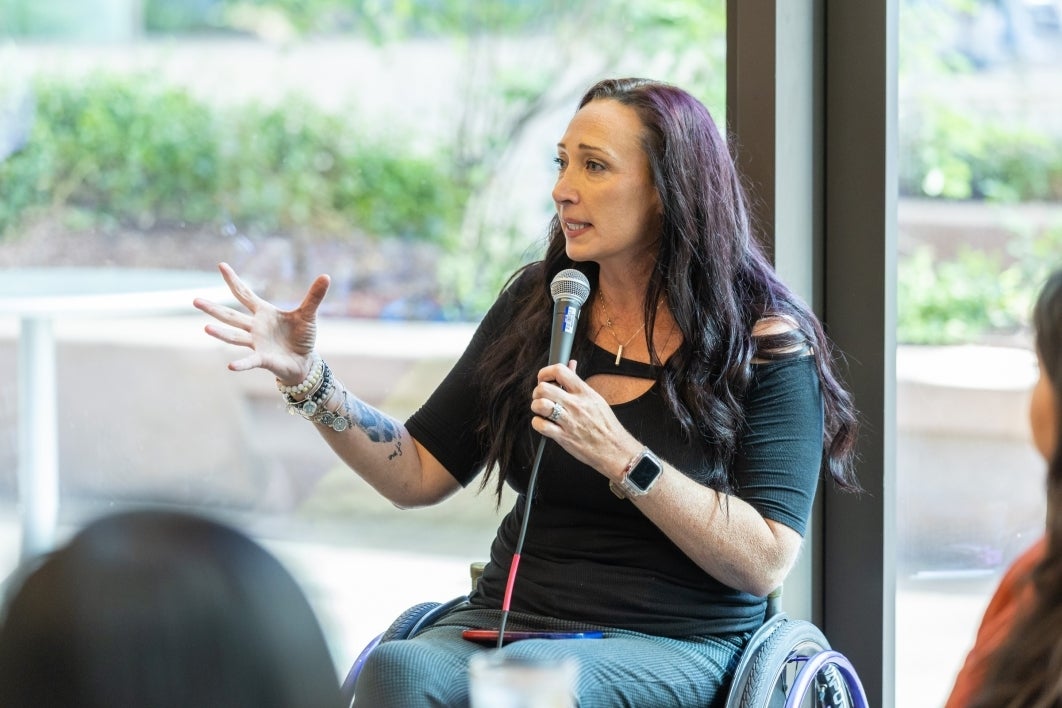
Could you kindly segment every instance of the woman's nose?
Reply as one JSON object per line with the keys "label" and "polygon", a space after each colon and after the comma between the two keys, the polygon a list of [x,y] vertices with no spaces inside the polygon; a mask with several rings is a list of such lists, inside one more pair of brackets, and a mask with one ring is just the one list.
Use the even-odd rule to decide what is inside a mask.
{"label": "woman's nose", "polygon": [[552,197],[555,203],[573,203],[578,201],[578,193],[571,181],[565,174],[560,174],[555,183],[552,193]]}

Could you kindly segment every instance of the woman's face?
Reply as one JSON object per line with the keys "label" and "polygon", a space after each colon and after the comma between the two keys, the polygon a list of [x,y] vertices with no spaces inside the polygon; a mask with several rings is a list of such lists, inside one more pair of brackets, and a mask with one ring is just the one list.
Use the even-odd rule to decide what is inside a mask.
{"label": "woman's face", "polygon": [[1057,439],[1059,407],[1062,402],[1058,401],[1055,391],[1047,374],[1042,359],[1038,358],[1039,364],[1039,378],[1032,391],[1029,410],[1031,430],[1033,442],[1039,452],[1048,460],[1052,459],[1059,443]]}
{"label": "woman's face", "polygon": [[599,99],[590,102],[576,113],[558,145],[558,177],[552,194],[566,241],[566,253],[573,261],[595,261],[603,265],[610,261],[623,265],[645,257],[660,235],[661,201],[651,179],[649,162],[642,145],[643,126],[635,110],[611,99]]}

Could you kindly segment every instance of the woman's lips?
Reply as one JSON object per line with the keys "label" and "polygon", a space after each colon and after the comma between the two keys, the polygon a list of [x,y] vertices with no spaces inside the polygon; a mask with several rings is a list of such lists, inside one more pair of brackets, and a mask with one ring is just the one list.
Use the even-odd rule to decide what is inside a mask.
{"label": "woman's lips", "polygon": [[563,223],[565,232],[569,237],[574,237],[583,233],[591,227],[590,223],[570,221],[565,220]]}

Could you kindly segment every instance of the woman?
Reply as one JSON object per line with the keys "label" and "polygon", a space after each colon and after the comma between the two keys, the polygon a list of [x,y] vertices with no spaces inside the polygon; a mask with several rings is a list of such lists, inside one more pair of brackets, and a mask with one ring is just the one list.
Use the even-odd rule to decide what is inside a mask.
{"label": "woman", "polygon": [[[467,658],[480,649],[460,637],[466,627],[496,628],[524,512],[524,500],[539,435],[547,438],[507,626],[514,629],[601,629],[605,640],[521,641],[502,650],[517,655],[575,655],[580,665],[578,705],[715,705],[724,698],[727,679],[750,633],[762,622],[766,595],[781,582],[797,557],[821,467],[846,490],[858,488],[851,471],[856,419],[847,393],[838,382],[826,338],[814,316],[776,278],[752,236],[745,195],[723,139],[704,105],[679,88],[643,79],[604,80],[589,89],[557,147],[556,210],[544,259],[516,273],[443,383],[404,425],[355,399],[314,354],[315,314],[330,282],[320,275],[297,310],[282,312],[255,296],[225,264],[221,273],[250,315],[198,300],[195,305],[228,326],[209,325],[207,333],[253,352],[229,365],[235,371],[266,367],[296,408],[312,389],[310,417],[341,429],[319,428],[336,453],[386,497],[402,507],[437,503],[482,474],[481,484],[510,485],[521,495],[500,526],[470,608],[452,613],[413,640],[383,644],[370,657],[356,685],[359,706],[465,705]],[[576,330],[570,365],[547,366],[552,314],[551,279],[567,267],[583,271],[592,288]]]}
{"label": "woman", "polygon": [[1062,269],[1047,279],[1032,313],[1040,375],[1030,398],[1030,424],[1033,443],[1047,462],[1047,525],[1046,534],[1011,565],[987,607],[974,644],[960,672],[947,703],[947,708],[1042,708],[1062,706],[1062,576],[1062,444],[1062,324]]}
{"label": "woman", "polygon": [[0,704],[7,708],[112,708],[120,706],[231,708],[339,708],[340,698],[333,661],[313,611],[293,578],[272,555],[241,533],[223,524],[183,513],[149,510],[117,513],[89,523],[69,543],[46,558],[13,587],[0,628]]}

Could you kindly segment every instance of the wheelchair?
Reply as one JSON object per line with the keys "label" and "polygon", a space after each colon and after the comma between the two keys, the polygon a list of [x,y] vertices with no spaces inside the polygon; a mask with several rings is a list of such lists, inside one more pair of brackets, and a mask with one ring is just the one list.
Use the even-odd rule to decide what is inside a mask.
{"label": "wheelchair", "polygon": [[[777,588],[768,598],[765,621],[749,640],[732,678],[725,706],[729,708],[867,708],[867,698],[857,672],[847,657],[831,648],[821,630],[810,622],[789,617],[781,608],[781,588]],[[388,628],[368,643],[353,663],[342,685],[343,705],[348,708],[353,704],[355,683],[368,656],[379,643],[410,638],[442,616],[467,602],[467,596],[460,596],[447,602],[425,602],[410,607],[397,617]],[[471,570],[473,590],[483,567],[483,563],[472,563]]]}

